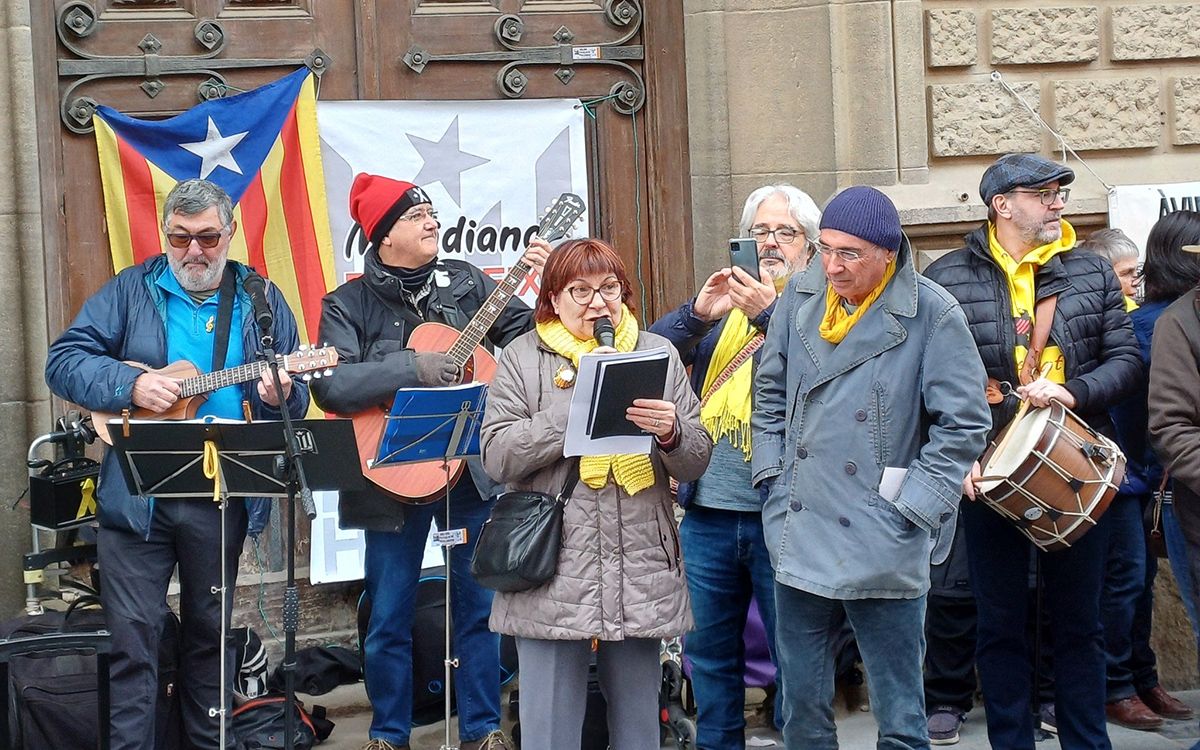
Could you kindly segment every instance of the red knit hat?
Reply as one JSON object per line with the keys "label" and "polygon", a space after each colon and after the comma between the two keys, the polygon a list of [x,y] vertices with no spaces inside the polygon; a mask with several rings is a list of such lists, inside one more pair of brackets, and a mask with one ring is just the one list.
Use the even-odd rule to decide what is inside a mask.
{"label": "red knit hat", "polygon": [[364,233],[373,244],[378,245],[399,218],[412,206],[432,202],[428,195],[419,187],[411,183],[360,172],[355,178],[350,191],[349,204],[351,217],[362,226]]}

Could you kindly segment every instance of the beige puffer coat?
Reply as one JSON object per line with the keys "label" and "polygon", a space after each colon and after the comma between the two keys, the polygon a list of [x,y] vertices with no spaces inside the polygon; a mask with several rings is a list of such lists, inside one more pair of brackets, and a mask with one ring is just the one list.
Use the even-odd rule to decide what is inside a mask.
{"label": "beige puffer coat", "polygon": [[[666,347],[670,354],[666,399],[675,401],[681,441],[670,454],[655,450],[651,456],[656,476],[656,485],[631,497],[612,481],[597,491],[579,481],[564,511],[563,540],[556,577],[536,589],[495,595],[490,622],[492,631],[523,637],[554,640],[666,638],[680,635],[693,627],[667,476],[691,482],[706,469],[713,443],[699,423],[699,404],[674,348],[661,336],[639,331],[637,350]],[[503,352],[488,396],[482,431],[483,462],[488,474],[513,490],[532,490],[557,494],[574,462],[561,456],[572,391],[554,386],[554,373],[569,360],[544,346],[535,330],[515,339]]]}

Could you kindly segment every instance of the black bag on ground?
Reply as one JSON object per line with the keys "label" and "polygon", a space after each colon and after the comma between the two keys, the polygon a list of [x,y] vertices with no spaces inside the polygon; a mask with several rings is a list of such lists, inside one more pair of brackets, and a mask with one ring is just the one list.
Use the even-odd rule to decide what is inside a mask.
{"label": "black bag on ground", "polygon": [[[232,731],[237,740],[236,750],[282,750],[285,746],[286,696],[272,694],[250,700],[233,710],[232,717]],[[297,700],[292,703],[296,717],[293,747],[297,750],[308,750],[328,738],[334,729],[334,724],[326,718],[324,706],[313,706],[311,712],[307,711],[302,703]]]}
{"label": "black bag on ground", "polygon": [[472,574],[480,585],[499,592],[523,591],[542,585],[556,574],[560,547],[563,510],[578,480],[577,462],[573,461],[559,495],[555,497],[545,493],[529,491],[512,491],[497,494],[489,517],[480,530],[471,565]]}
{"label": "black bag on ground", "polygon": [[[342,646],[314,646],[298,650],[295,655],[295,665],[294,676],[296,691],[311,695],[322,695],[332,690],[339,685],[355,683],[362,679],[362,668],[359,654]],[[272,672],[268,685],[272,691],[285,691],[285,675],[281,665]]]}

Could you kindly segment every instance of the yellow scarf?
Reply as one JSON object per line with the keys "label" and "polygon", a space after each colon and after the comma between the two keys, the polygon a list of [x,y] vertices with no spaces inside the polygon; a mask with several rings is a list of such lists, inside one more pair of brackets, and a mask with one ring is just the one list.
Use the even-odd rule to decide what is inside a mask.
{"label": "yellow scarf", "polygon": [[868,295],[852,314],[846,311],[841,298],[835,291],[831,283],[827,286],[825,314],[819,328],[819,332],[822,338],[831,343],[836,344],[840,343],[882,293],[896,272],[898,253],[887,266],[880,282]]}
{"label": "yellow scarf", "polygon": [[[713,439],[714,444],[722,437],[727,437],[733,448],[741,448],[746,462],[752,458],[750,431],[752,376],[751,359],[747,359],[712,395],[701,409],[701,422]],[[757,331],[740,309],[734,308],[729,314],[713,351],[701,393],[707,394],[713,383],[725,368],[745,347],[754,337]]]}
{"label": "yellow scarf", "polygon": [[[617,483],[627,494],[633,495],[654,485],[655,478],[653,465],[648,455],[639,454],[583,456],[580,460],[580,479],[591,488],[600,489],[607,483],[610,472]],[[555,352],[569,359],[578,368],[581,356],[598,347],[595,339],[580,340],[565,327],[558,318],[549,321],[538,323],[536,329],[541,340]],[[622,352],[634,351],[638,337],[637,322],[630,310],[623,304],[621,319],[615,330],[615,348]]]}
{"label": "yellow scarf", "polygon": [[[1018,334],[1029,338],[1032,334],[1036,303],[1036,271],[1052,258],[1074,246],[1076,237],[1074,229],[1066,220],[1061,220],[1062,230],[1059,240],[1031,249],[1018,263],[1000,244],[996,236],[995,225],[989,223],[988,234],[990,253],[1004,272],[1009,288],[1013,318],[1019,329]],[[1038,367],[1050,381],[1061,384],[1066,383],[1064,359],[1060,347],[1048,343],[1043,351]],[[1027,347],[1019,343],[1014,350],[1015,360],[1019,369],[1027,355]]]}

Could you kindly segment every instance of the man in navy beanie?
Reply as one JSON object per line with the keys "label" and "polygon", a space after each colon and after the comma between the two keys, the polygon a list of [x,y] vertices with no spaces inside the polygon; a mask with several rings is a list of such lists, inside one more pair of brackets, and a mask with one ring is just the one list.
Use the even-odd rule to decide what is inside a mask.
{"label": "man in navy beanie", "polygon": [[857,185],[838,194],[823,211],[817,248],[821,259],[790,280],[772,317],[755,380],[753,482],[769,485],[762,524],[776,577],[777,643],[783,688],[784,738],[788,748],[835,748],[833,641],[843,613],[853,629],[868,675],[881,748],[929,747],[922,687],[923,627],[930,560],[953,535],[961,482],[983,447],[991,421],[983,391],[986,377],[961,308],[945,291],[918,274],[894,204],[877,189]]}

